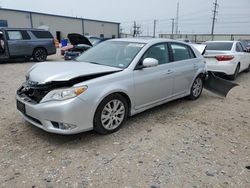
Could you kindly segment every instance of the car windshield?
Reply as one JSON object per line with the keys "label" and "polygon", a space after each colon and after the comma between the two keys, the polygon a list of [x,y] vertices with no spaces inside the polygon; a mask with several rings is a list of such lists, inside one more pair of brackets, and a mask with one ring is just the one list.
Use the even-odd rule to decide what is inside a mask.
{"label": "car windshield", "polygon": [[233,42],[208,42],[204,44],[207,45],[206,51],[207,50],[211,50],[226,51],[231,51],[233,44]]}
{"label": "car windshield", "polygon": [[123,69],[129,66],[129,65],[135,57],[144,46],[146,44],[140,43],[127,42],[117,41],[108,41],[101,43],[87,51],[77,58],[76,61],[82,62],[86,62],[91,63],[103,65],[114,67],[123,68]]}

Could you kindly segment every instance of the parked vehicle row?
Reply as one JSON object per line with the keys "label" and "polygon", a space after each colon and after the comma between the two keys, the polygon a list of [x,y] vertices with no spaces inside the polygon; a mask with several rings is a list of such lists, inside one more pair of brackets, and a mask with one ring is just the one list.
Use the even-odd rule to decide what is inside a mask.
{"label": "parked vehicle row", "polygon": [[0,62],[4,60],[7,60],[15,58],[24,58],[27,60],[33,58],[33,60],[37,62],[41,62],[46,61],[48,55],[56,54],[56,50],[55,43],[54,39],[51,33],[48,31],[37,29],[29,29],[7,28],[0,28]]}

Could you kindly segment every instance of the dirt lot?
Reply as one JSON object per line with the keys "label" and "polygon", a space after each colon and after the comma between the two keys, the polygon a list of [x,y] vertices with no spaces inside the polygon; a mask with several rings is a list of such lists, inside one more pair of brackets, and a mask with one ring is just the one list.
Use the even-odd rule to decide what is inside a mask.
{"label": "dirt lot", "polygon": [[240,86],[232,90],[226,99],[219,97],[208,92],[204,91],[200,99],[196,101],[191,101],[183,99],[166,104],[130,118],[120,131],[114,134],[106,136],[101,136],[93,132],[89,132],[72,136],[62,136],[47,133],[24,122],[15,107],[15,92],[18,87],[23,82],[25,73],[34,63],[10,63],[0,65],[0,169],[0,187],[108,187],[126,188],[139,187],[165,188],[170,187],[241,187],[250,188],[250,171],[245,167],[250,165],[250,73],[242,73],[237,80]]}

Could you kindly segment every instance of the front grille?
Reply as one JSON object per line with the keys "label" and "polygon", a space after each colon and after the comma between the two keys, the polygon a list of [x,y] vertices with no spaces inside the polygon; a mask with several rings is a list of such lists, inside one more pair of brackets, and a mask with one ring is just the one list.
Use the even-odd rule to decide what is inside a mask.
{"label": "front grille", "polygon": [[30,86],[25,83],[18,89],[17,94],[17,95],[25,101],[30,103],[35,104],[39,103],[43,98],[43,97],[50,91],[45,88],[34,87]]}

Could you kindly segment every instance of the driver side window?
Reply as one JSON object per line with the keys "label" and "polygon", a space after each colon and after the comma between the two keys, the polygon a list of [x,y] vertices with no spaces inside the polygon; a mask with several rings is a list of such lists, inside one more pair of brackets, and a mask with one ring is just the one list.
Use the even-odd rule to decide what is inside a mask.
{"label": "driver side window", "polygon": [[161,44],[157,45],[150,47],[146,53],[144,55],[142,59],[142,63],[144,59],[149,58],[153,58],[159,61],[159,65],[168,63],[170,62],[169,60],[169,56],[167,44]]}

